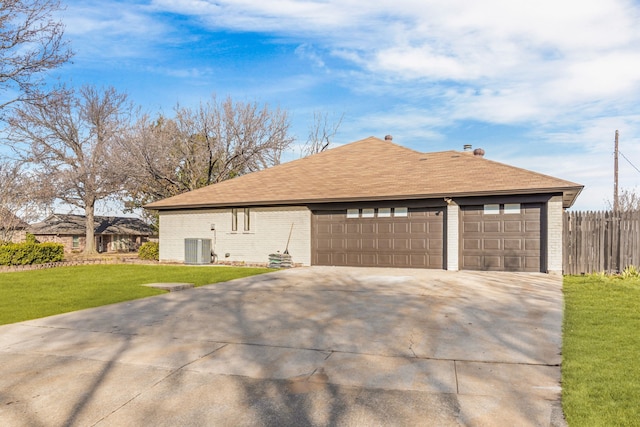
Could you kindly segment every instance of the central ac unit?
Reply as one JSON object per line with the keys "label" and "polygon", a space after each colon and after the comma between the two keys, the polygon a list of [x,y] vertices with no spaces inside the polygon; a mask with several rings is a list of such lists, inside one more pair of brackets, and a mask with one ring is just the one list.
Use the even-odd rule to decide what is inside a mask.
{"label": "central ac unit", "polygon": [[187,238],[185,241],[185,264],[192,264],[199,265],[211,263],[211,239]]}

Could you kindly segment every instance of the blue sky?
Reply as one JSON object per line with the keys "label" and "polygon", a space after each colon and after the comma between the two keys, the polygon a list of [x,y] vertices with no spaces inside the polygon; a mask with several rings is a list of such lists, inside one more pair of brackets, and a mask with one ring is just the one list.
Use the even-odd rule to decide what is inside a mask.
{"label": "blue sky", "polygon": [[[154,0],[148,1],[68,0],[62,17],[75,54],[73,61],[50,76],[75,85],[115,86],[147,111],[171,114],[174,105],[194,106],[212,95],[269,104],[287,109],[292,116],[293,133],[304,143],[315,110],[344,119],[334,142],[341,144],[372,136],[394,135],[394,142],[419,151],[461,150],[465,143],[484,148],[488,158],[587,185],[573,209],[602,209],[613,195],[613,131],[620,129],[620,150],[640,168],[640,2],[617,0],[545,0],[529,1],[507,0],[368,0],[262,0]],[[621,157],[620,182],[623,189],[640,186],[640,173]]]}

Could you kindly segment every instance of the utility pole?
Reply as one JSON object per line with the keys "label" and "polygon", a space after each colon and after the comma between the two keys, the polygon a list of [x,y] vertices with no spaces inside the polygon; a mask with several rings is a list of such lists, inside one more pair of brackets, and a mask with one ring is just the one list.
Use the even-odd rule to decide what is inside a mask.
{"label": "utility pole", "polygon": [[619,143],[619,133],[617,129],[615,132],[615,138],[614,161],[614,187],[613,208],[614,212],[619,212],[619,201],[618,178],[618,165]]}

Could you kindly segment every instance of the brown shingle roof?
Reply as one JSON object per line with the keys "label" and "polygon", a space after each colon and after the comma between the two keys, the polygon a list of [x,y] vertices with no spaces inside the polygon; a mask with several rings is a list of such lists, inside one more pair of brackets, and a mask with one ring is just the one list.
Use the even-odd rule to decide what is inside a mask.
{"label": "brown shingle roof", "polygon": [[483,195],[548,193],[563,192],[565,208],[571,205],[583,187],[579,184],[496,162],[464,152],[450,151],[430,153],[422,153],[373,137],[364,139],[305,158],[293,161],[149,204],[146,208],[159,209],[202,207],[276,205],[340,201],[389,200]]}
{"label": "brown shingle roof", "polygon": [[[82,215],[66,214],[52,214],[43,221],[30,226],[28,231],[35,235],[53,235],[57,234],[70,235],[85,235],[86,231],[85,227],[86,221],[86,217]],[[123,217],[114,217],[94,216],[94,231],[96,235],[138,235],[149,236],[153,234],[153,229],[143,221],[137,218]]]}

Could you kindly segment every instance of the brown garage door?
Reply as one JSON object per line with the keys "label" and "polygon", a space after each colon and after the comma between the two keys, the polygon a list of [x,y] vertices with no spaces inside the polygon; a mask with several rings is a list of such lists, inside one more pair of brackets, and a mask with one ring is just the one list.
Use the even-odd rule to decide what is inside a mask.
{"label": "brown garage door", "polygon": [[541,204],[513,204],[492,204],[481,206],[462,206],[461,237],[462,241],[461,250],[461,268],[471,270],[510,271],[542,272],[541,239]]}
{"label": "brown garage door", "polygon": [[313,211],[312,250],[313,265],[398,267],[443,268],[443,242],[444,212],[443,208],[411,208],[402,216],[397,216],[393,209],[382,212],[378,209],[367,210],[368,217],[364,217],[363,210],[356,210],[355,218],[352,211],[347,219],[347,210]]}

